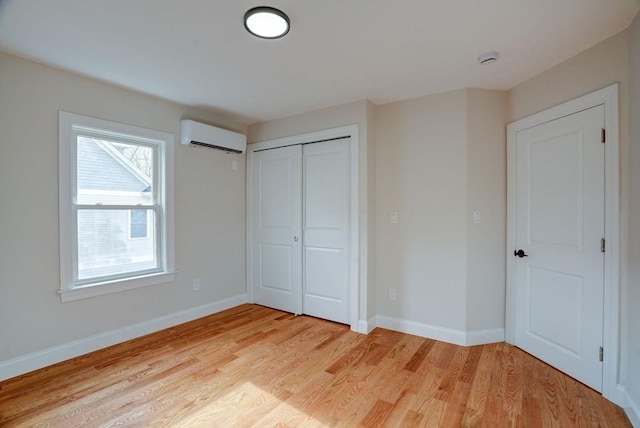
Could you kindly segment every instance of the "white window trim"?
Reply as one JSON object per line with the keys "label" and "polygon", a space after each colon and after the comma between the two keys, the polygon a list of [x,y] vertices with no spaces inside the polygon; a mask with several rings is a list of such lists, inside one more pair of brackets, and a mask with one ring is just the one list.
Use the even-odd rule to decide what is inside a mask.
{"label": "white window trim", "polygon": [[[174,135],[167,133],[80,115],[59,111],[59,186],[60,260],[60,288],[59,292],[62,302],[66,302],[91,297],[169,282],[175,280],[174,221],[174,172],[173,168],[174,150]],[[162,272],[144,275],[74,287],[74,267],[77,263],[77,255],[74,250],[74,227],[72,201],[72,160],[74,155],[72,140],[74,128],[86,127],[117,138],[131,136],[160,143],[158,151],[159,177],[166,177],[159,196],[163,202],[163,221],[159,221],[162,250]]]}

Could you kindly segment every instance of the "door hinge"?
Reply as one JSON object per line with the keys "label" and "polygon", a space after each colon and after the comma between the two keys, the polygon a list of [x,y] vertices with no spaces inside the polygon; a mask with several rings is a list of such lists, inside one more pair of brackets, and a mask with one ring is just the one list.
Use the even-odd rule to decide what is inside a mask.
{"label": "door hinge", "polygon": [[605,248],[606,242],[604,238],[601,238],[601,252],[603,253],[605,252]]}
{"label": "door hinge", "polygon": [[603,360],[603,347],[600,347],[599,350],[599,361],[602,362]]}
{"label": "door hinge", "polygon": [[601,142],[604,143],[606,142],[606,130],[603,128],[602,127],[601,134]]}

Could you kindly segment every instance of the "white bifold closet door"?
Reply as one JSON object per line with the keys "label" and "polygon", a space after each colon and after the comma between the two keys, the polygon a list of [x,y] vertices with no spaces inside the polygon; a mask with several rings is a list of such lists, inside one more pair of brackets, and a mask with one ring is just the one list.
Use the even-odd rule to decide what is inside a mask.
{"label": "white bifold closet door", "polygon": [[253,219],[252,272],[253,298],[256,303],[296,314],[301,314],[302,290],[300,286],[302,279],[302,245],[301,241],[302,209],[300,198],[302,191],[301,172],[301,145],[261,151],[253,154]]}
{"label": "white bifold closet door", "polygon": [[256,303],[297,314],[302,313],[342,323],[349,323],[349,225],[350,187],[349,138],[266,150],[253,153],[252,238],[252,284],[253,298]]}
{"label": "white bifold closet door", "polygon": [[303,145],[303,219],[304,234],[303,247],[303,313],[343,323],[349,323],[348,293],[349,289],[349,191],[349,138],[319,143]]}

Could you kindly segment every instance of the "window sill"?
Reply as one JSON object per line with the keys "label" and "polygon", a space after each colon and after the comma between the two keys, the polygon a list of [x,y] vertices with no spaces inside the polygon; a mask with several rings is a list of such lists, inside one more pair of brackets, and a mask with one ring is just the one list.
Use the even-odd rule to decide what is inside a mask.
{"label": "window sill", "polygon": [[60,297],[63,303],[91,297],[119,292],[173,281],[175,278],[175,272],[163,272],[154,274],[132,278],[88,285],[67,289],[63,289],[59,291]]}

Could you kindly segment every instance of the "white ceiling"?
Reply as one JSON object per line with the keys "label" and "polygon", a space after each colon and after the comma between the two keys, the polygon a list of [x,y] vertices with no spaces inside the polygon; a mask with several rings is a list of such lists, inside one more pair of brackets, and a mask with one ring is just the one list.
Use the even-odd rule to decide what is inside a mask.
{"label": "white ceiling", "polygon": [[[220,113],[251,123],[363,99],[384,103],[466,87],[506,90],[626,28],[640,8],[640,0],[217,0],[4,0],[0,5],[0,49],[146,93]],[[246,33],[242,20],[245,10],[258,5],[275,6],[290,15],[291,31],[284,39],[261,40]],[[500,61],[490,66],[478,65],[478,54],[494,50],[500,52]]]}

